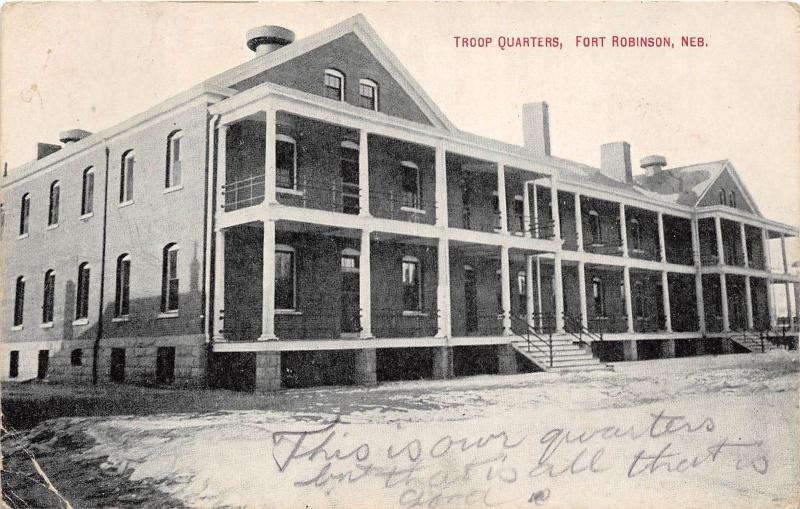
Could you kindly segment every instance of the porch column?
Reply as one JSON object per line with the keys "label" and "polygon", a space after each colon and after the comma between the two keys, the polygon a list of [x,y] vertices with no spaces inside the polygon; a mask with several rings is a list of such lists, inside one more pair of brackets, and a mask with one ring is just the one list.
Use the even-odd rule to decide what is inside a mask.
{"label": "porch column", "polygon": [[699,221],[696,217],[691,219],[692,248],[695,271],[695,286],[696,308],[698,319],[698,331],[705,334],[706,329],[704,303],[702,278],[701,265],[702,267],[701,252],[699,238]]}
{"label": "porch column", "polygon": [[276,161],[276,143],[277,133],[276,112],[274,109],[267,109],[266,113],[265,132],[265,204],[277,203],[276,194],[277,162]]}
{"label": "porch column", "polygon": [[224,210],[225,204],[226,166],[227,166],[226,145],[228,125],[220,125],[218,128],[218,138],[217,159],[216,202],[219,209]]}
{"label": "porch column", "polygon": [[743,259],[745,268],[749,268],[748,251],[746,237],[746,228],[744,223],[740,223],[740,237]]}
{"label": "porch column", "polygon": [[526,321],[529,328],[534,327],[534,297],[533,292],[534,288],[533,275],[533,255],[526,255]]}
{"label": "porch column", "polygon": [[585,329],[588,329],[588,314],[586,292],[585,263],[582,261],[578,261],[578,277],[580,313],[581,326]]}
{"label": "porch column", "polygon": [[751,331],[754,327],[753,308],[752,303],[752,299],[751,280],[750,276],[745,276],[745,303],[746,307],[747,329]]}
{"label": "porch column", "polygon": [[671,311],[670,297],[668,273],[667,271],[662,271],[661,275],[662,283],[662,289],[663,311],[665,316],[664,329],[667,332],[672,332]]}
{"label": "porch column", "polygon": [[574,205],[575,209],[576,226],[576,230],[577,252],[584,252],[583,232],[582,223],[582,210],[580,198],[580,194],[576,192],[575,195],[575,201]]}
{"label": "porch column", "polygon": [[721,307],[723,326],[723,332],[730,332],[729,312],[728,305],[728,301],[726,280],[726,276],[724,273],[720,273],[720,285],[721,303]]}
{"label": "porch column", "polygon": [[793,312],[792,308],[791,291],[791,284],[787,282],[783,284],[785,285],[786,303],[787,317],[789,325],[791,325],[792,321]]}
{"label": "porch column", "polygon": [[436,337],[443,338],[447,338],[451,337],[451,311],[450,286],[449,277],[450,273],[449,254],[449,239],[440,237],[438,242],[437,255],[437,306],[438,310],[437,319],[437,332]]}
{"label": "porch column", "polygon": [[769,237],[768,232],[766,228],[761,228],[762,250],[764,258],[764,268],[767,272],[771,272],[772,268],[771,263],[771,255],[769,247]]}
{"label": "porch column", "polygon": [[718,259],[718,265],[725,265],[725,260],[723,238],[722,234],[721,219],[719,216],[714,217],[715,224],[716,240]]}
{"label": "porch column", "polygon": [[[554,173],[551,177],[551,185],[550,189],[551,197],[551,212],[553,223],[554,234],[553,235],[554,239],[561,239],[560,222],[558,202],[557,177]],[[558,286],[560,286],[560,279]]]}
{"label": "porch column", "polygon": [[212,335],[214,342],[220,342],[225,341],[224,332],[224,313],[225,291],[225,279],[224,275],[225,269],[225,235],[224,230],[218,230],[215,234],[214,274],[214,299],[213,310],[214,310],[213,321],[214,327]]}
{"label": "porch column", "polygon": [[629,257],[628,251],[627,228],[627,223],[626,219],[625,206],[621,201],[619,205],[620,225],[620,233],[622,244],[622,257]]}
{"label": "porch column", "polygon": [[537,303],[536,308],[538,312],[538,327],[540,331],[543,324],[542,292],[541,277],[541,263],[540,258],[537,254],[536,259],[536,276],[537,298]]}
{"label": "porch column", "polygon": [[780,233],[780,239],[782,256],[783,268],[783,274],[789,274],[788,265],[788,261],[786,248],[785,235],[784,233]]}
{"label": "porch column", "polygon": [[360,255],[359,282],[359,301],[361,313],[360,320],[361,324],[360,339],[369,339],[373,338],[371,331],[371,257],[370,230],[362,230],[361,236]]}
{"label": "porch column", "polygon": [[262,287],[262,333],[258,341],[273,340],[278,339],[275,333],[274,325],[275,323],[275,249],[276,245],[275,236],[275,222],[270,220],[265,220],[263,223],[264,230],[263,235],[263,264]]}
{"label": "porch column", "polygon": [[772,286],[772,282],[771,278],[766,278],[766,282],[767,300],[769,315],[769,328],[774,329],[777,324],[776,314],[773,291]]}
{"label": "porch column", "polygon": [[[658,229],[658,237],[660,253],[660,259],[661,263],[667,263],[665,244],[665,239],[663,219],[663,213],[658,211],[657,215]],[[692,240],[694,245],[694,232],[692,232]]]}
{"label": "porch column", "polygon": [[497,163],[497,183],[499,218],[499,229],[501,233],[508,233],[508,228],[507,200],[506,196],[505,173],[505,165],[501,163]]}
{"label": "porch column", "polygon": [[557,333],[564,333],[564,313],[563,290],[562,268],[561,257],[559,253],[555,253],[554,260],[554,285],[555,311],[555,328]]}
{"label": "porch column", "polygon": [[440,141],[435,148],[435,180],[436,212],[435,222],[437,226],[448,227],[448,215],[449,211],[448,204],[447,183],[446,152],[443,145]]}
{"label": "porch column", "polygon": [[529,182],[523,182],[523,226],[524,230],[523,235],[526,237],[531,237],[532,235],[531,225],[530,202]]}
{"label": "porch column", "polygon": [[538,197],[537,186],[534,180],[533,185],[532,194],[532,202],[531,207],[532,223],[531,236],[537,238],[541,237],[539,225],[538,204]]}
{"label": "porch column", "polygon": [[[359,130],[359,215],[363,217],[370,217],[369,198],[370,191],[369,188],[369,161],[368,132],[364,129]],[[437,186],[438,188],[438,179]]]}
{"label": "porch column", "polygon": [[501,246],[501,276],[501,301],[503,317],[502,319],[503,331],[503,335],[508,336],[512,335],[511,324],[511,307],[510,284],[510,271],[509,250],[507,246]]}
{"label": "porch column", "polygon": [[623,269],[623,281],[625,302],[625,308],[627,323],[627,333],[634,333],[634,325],[631,294],[630,273],[630,268],[626,265]]}

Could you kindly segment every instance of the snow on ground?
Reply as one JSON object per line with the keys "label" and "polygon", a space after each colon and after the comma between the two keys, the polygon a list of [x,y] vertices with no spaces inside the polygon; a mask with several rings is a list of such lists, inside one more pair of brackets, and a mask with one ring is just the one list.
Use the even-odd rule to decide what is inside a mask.
{"label": "snow on ground", "polygon": [[[46,430],[57,430],[51,442],[82,433],[90,439],[68,454],[81,465],[93,460],[106,475],[117,475],[128,483],[146,482],[170,497],[162,503],[198,507],[359,507],[370,508],[523,507],[606,508],[647,507],[724,508],[783,507],[797,499],[798,353],[778,351],[769,353],[618,363],[615,372],[486,376],[452,380],[391,383],[372,388],[350,387],[307,389],[260,397],[280,401],[279,410],[245,410],[192,414],[72,418],[46,422],[16,439],[22,441]],[[70,482],[69,473],[53,473],[56,485]]]}

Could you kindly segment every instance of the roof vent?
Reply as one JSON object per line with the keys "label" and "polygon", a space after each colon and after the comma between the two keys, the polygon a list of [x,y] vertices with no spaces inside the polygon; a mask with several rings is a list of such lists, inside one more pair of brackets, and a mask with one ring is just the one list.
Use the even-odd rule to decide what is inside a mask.
{"label": "roof vent", "polygon": [[65,144],[72,143],[79,141],[84,138],[89,136],[93,133],[83,130],[79,129],[72,129],[68,130],[59,132],[59,138],[61,142]]}
{"label": "roof vent", "polygon": [[645,174],[648,176],[653,176],[658,174],[667,164],[666,160],[663,156],[659,155],[650,155],[645,157],[640,160],[640,164],[641,168],[645,170]]}
{"label": "roof vent", "polygon": [[265,55],[283,47],[293,42],[295,38],[294,32],[283,27],[270,25],[266,25],[249,29],[246,34],[248,48],[256,53],[257,56]]}
{"label": "roof vent", "polygon": [[37,143],[37,160],[45,158],[51,154],[56,152],[62,148],[61,145],[52,144],[44,143]]}

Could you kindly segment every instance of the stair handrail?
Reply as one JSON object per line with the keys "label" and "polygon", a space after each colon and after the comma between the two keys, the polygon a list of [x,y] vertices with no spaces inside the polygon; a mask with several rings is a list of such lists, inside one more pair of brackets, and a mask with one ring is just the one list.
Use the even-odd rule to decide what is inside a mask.
{"label": "stair handrail", "polygon": [[[549,367],[553,367],[553,354],[552,331],[547,333],[547,340],[543,337],[525,320],[523,320],[511,314],[512,327],[511,328],[512,332],[519,337],[525,340],[528,348],[528,352],[531,352],[531,346],[544,355],[548,357],[549,361]],[[513,325],[516,324],[524,325],[525,334],[523,334],[518,332]],[[538,340],[543,344],[547,346],[547,351],[532,340],[532,337]],[[502,318],[502,313],[499,317]]]}
{"label": "stair handrail", "polygon": [[577,334],[572,330],[565,327],[565,331],[569,334],[578,339],[580,343],[588,343],[583,340],[583,335],[587,336],[590,341],[603,341],[603,331],[597,332],[592,331],[586,326],[584,326],[581,319],[571,315],[564,313],[564,317],[565,323],[568,323],[573,326],[577,327],[578,331]]}

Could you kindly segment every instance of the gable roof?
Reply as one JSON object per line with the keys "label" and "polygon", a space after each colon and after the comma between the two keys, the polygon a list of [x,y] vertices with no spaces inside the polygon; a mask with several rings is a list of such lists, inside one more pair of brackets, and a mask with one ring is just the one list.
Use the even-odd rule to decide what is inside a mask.
{"label": "gable roof", "polygon": [[[706,163],[671,169],[670,171],[684,182],[684,187],[691,185],[697,196],[692,206],[697,207],[717,180],[726,172],[732,178],[740,193],[745,199],[750,208],[759,216],[762,216],[752,196],[744,185],[735,169],[729,160],[721,160],[710,163]],[[705,171],[709,174],[705,179],[698,179],[698,173]]]}
{"label": "gable roof", "polygon": [[358,14],[317,33],[294,42],[284,47],[264,55],[256,57],[206,81],[218,86],[229,87],[339,38],[353,32],[404,90],[430,121],[435,126],[455,133],[456,128],[411,75],[399,60],[383,42],[362,14]]}

